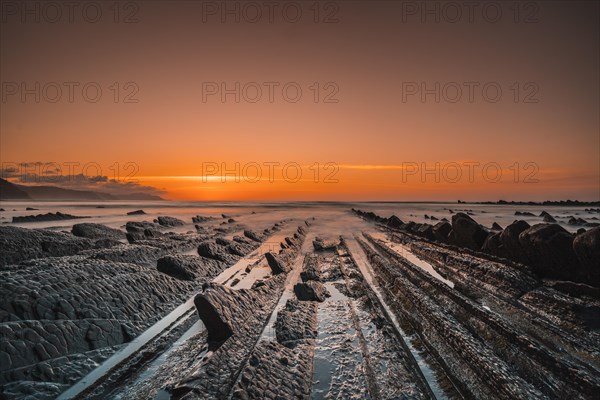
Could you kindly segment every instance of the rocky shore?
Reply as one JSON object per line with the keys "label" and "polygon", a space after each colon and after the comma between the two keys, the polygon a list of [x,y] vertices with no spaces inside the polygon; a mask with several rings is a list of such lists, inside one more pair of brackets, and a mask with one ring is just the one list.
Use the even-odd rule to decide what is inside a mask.
{"label": "rocky shore", "polygon": [[347,399],[480,399],[591,399],[600,391],[600,287],[595,280],[598,272],[597,227],[590,227],[584,232],[570,233],[544,213],[525,217],[541,219],[539,225],[517,220],[503,228],[498,223],[488,228],[477,223],[469,210],[452,211],[448,219],[426,216],[434,224],[406,222],[395,216],[385,218],[371,212],[347,210],[333,218],[271,219],[266,227],[247,223],[254,213],[183,219],[161,216],[145,221],[129,221],[119,229],[95,223],[75,223],[70,231],[0,226],[2,298],[0,309],[0,381],[3,398],[159,399]]}

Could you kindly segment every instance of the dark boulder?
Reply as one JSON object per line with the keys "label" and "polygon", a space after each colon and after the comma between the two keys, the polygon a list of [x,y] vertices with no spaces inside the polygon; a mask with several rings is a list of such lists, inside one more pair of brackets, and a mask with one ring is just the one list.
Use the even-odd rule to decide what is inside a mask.
{"label": "dark boulder", "polygon": [[484,242],[488,235],[488,232],[480,225],[469,216],[461,212],[462,213],[457,213],[452,216],[452,239],[455,244],[475,250],[480,250]]}
{"label": "dark boulder", "polygon": [[504,229],[496,222],[495,221],[492,225],[491,229],[495,231],[501,231]]}
{"label": "dark boulder", "polygon": [[403,220],[402,222],[396,215],[392,215],[388,220],[387,225],[388,227],[396,229],[400,229],[403,224]]}
{"label": "dark boulder", "polygon": [[521,232],[519,236],[519,241],[528,264],[532,266],[537,274],[543,278],[572,279],[576,276],[579,269],[579,263],[573,249],[573,243],[574,239],[573,235],[557,224],[537,224]]}
{"label": "dark boulder", "polygon": [[14,216],[12,220],[13,223],[32,222],[39,222],[58,221],[74,219],[87,218],[91,218],[87,216],[76,216],[59,212],[55,213],[50,213],[34,215],[26,216]]}
{"label": "dark boulder", "polygon": [[507,226],[500,234],[501,249],[499,251],[496,255],[520,262],[525,261],[522,247],[520,243],[519,236],[522,232],[531,227],[526,221],[518,220]]}
{"label": "dark boulder", "polygon": [[600,227],[597,227],[576,236],[573,242],[573,248],[581,266],[580,276],[584,282],[596,286],[600,286]]}
{"label": "dark boulder", "polygon": [[536,216],[533,213],[529,212],[526,211],[526,212],[517,211],[513,214],[516,216]]}
{"label": "dark boulder", "polygon": [[227,262],[228,258],[224,252],[222,246],[220,246],[214,242],[210,241],[205,241],[198,246],[198,254],[203,257],[220,261]]}
{"label": "dark boulder", "polygon": [[266,252],[265,255],[266,260],[274,275],[282,273],[286,273],[290,271],[290,268],[276,255],[270,252]]}
{"label": "dark boulder", "polygon": [[142,210],[135,210],[137,211],[132,211],[127,213],[127,215],[145,215],[146,213]]}
{"label": "dark boulder", "polygon": [[177,218],[166,216],[159,216],[156,221],[159,225],[166,227],[172,227],[185,225],[185,222]]}
{"label": "dark boulder", "polygon": [[320,238],[321,237],[316,237],[313,241],[313,246],[316,251],[318,251],[335,250],[338,244],[338,242],[333,241]]}
{"label": "dark boulder", "polygon": [[322,283],[315,281],[310,281],[306,282],[298,283],[294,286],[294,292],[299,301],[316,301],[323,302],[328,297],[330,297],[330,294]]}
{"label": "dark boulder", "polygon": [[181,255],[167,255],[157,260],[157,270],[179,280],[194,280],[196,277],[196,270],[200,269],[200,264],[198,257]]}
{"label": "dark boulder", "polygon": [[449,233],[452,231],[452,227],[450,223],[443,221],[442,221],[433,226],[432,231],[433,235],[435,239],[441,242],[447,242]]}
{"label": "dark boulder", "polygon": [[69,234],[42,229],[28,229],[11,226],[0,226],[0,266],[14,264],[26,260],[38,258],[67,256],[77,254],[85,250],[93,249],[95,245],[94,241],[84,238],[80,238]]}
{"label": "dark boulder", "polygon": [[490,233],[486,239],[482,247],[483,251],[493,255],[499,256],[503,256],[502,252],[501,239],[500,240],[501,234],[498,232],[494,233]]}
{"label": "dark boulder", "polygon": [[125,232],[120,230],[111,228],[101,224],[93,223],[81,223],[73,225],[72,230],[73,235],[80,237],[88,238],[93,239],[103,239],[107,238],[118,239],[125,239]]}
{"label": "dark boulder", "polygon": [[433,230],[433,226],[429,224],[425,223],[419,226],[419,228],[414,232],[418,235],[427,239],[433,240],[434,238]]}
{"label": "dark boulder", "polygon": [[256,242],[260,242],[262,241],[262,237],[258,234],[255,232],[251,230],[245,230],[244,232],[244,236]]}

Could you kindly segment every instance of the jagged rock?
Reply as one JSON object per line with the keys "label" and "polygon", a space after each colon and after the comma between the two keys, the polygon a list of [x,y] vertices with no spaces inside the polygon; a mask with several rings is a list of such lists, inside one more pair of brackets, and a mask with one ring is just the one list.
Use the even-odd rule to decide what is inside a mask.
{"label": "jagged rock", "polygon": [[94,248],[95,244],[92,240],[75,237],[69,234],[42,229],[29,229],[11,226],[0,226],[0,266],[17,263],[26,260],[38,258],[64,256],[77,254],[82,251]]}
{"label": "jagged rock", "polygon": [[418,229],[416,229],[415,233],[420,236],[428,239],[433,240],[434,238],[433,230],[433,226],[429,224],[424,223],[419,226]]}
{"label": "jagged rock", "polygon": [[537,224],[523,231],[519,236],[519,242],[529,263],[534,269],[539,276],[546,278],[571,279],[576,276],[579,267],[579,263],[573,249],[573,235],[557,224]]}
{"label": "jagged rock", "polygon": [[167,255],[157,260],[157,270],[168,275],[181,280],[194,280],[196,277],[196,271],[200,269],[200,264],[198,257],[179,255]]}
{"label": "jagged rock", "polygon": [[158,247],[141,244],[120,244],[106,249],[80,252],[80,254],[89,256],[90,259],[104,260],[116,262],[123,262],[141,265],[144,266],[154,266],[158,258],[166,254],[167,250]]}
{"label": "jagged rock", "polygon": [[387,225],[388,227],[396,229],[400,229],[403,224],[403,220],[402,222],[396,215],[392,215],[388,220]]}
{"label": "jagged rock", "polygon": [[333,241],[329,240],[325,240],[319,237],[316,237],[313,241],[313,246],[316,251],[318,251],[335,250],[338,244],[338,242]]}
{"label": "jagged rock", "polygon": [[255,232],[251,230],[244,230],[244,236],[256,242],[260,242],[262,241],[262,237]]}
{"label": "jagged rock", "polygon": [[172,227],[185,225],[185,222],[177,218],[172,217],[168,216],[160,216],[158,217],[157,218],[157,223],[162,226],[167,227]]}
{"label": "jagged rock", "polygon": [[497,231],[501,231],[504,229],[496,222],[495,221],[492,225],[491,229]]}
{"label": "jagged rock", "polygon": [[529,212],[526,211],[526,212],[517,211],[513,214],[516,216],[536,216],[533,213]]}
{"label": "jagged rock", "polygon": [[73,235],[80,237],[88,238],[93,239],[110,238],[115,239],[125,239],[125,232],[117,229],[111,228],[101,224],[93,223],[81,223],[73,225],[72,230]]}
{"label": "jagged rock", "polygon": [[305,301],[314,301],[323,302],[330,295],[326,288],[322,283],[315,281],[310,281],[306,282],[297,283],[294,287],[294,292],[298,300]]}
{"label": "jagged rock", "polygon": [[482,251],[486,252],[493,255],[501,256],[501,245],[500,232],[490,233],[482,246]]}
{"label": "jagged rock", "polygon": [[266,254],[265,252],[265,257],[271,270],[274,275],[282,273],[286,273],[290,271],[291,269],[276,255],[271,252],[267,252]]}
{"label": "jagged rock", "polygon": [[568,221],[567,223],[570,225],[587,225],[588,223],[587,221],[582,218],[571,217]]}
{"label": "jagged rock", "polygon": [[455,244],[477,250],[481,249],[484,242],[488,235],[488,232],[480,225],[469,216],[461,212],[453,215],[452,218],[452,230],[451,241]]}
{"label": "jagged rock", "polygon": [[160,225],[150,222],[142,221],[144,222],[135,222],[131,221],[126,223],[126,230],[127,232],[126,237],[129,243],[133,243],[140,240],[144,240],[148,238],[156,237],[160,237],[162,234]]}
{"label": "jagged rock", "polygon": [[519,239],[519,235],[531,226],[526,221],[518,220],[507,226],[500,234],[501,249],[497,255],[521,262],[524,261],[523,252]]}
{"label": "jagged rock", "polygon": [[432,228],[432,232],[435,239],[442,242],[447,242],[448,240],[448,236],[451,230],[452,230],[452,226],[448,222],[442,221],[440,222],[439,222]]}
{"label": "jagged rock", "polygon": [[576,236],[573,242],[573,248],[581,266],[581,270],[580,275],[584,282],[596,286],[600,286],[600,227],[597,227]]}
{"label": "jagged rock", "polygon": [[31,222],[38,222],[57,221],[73,219],[91,218],[88,216],[76,216],[59,212],[54,213],[50,213],[34,215],[26,216],[15,216],[11,219],[13,223]]}
{"label": "jagged rock", "polygon": [[317,328],[317,314],[318,306],[316,302],[301,302],[295,299],[289,299],[286,303],[285,308],[278,312],[275,324],[276,336],[278,342],[289,348],[293,348],[299,341],[307,339],[315,339],[317,336],[316,326]]}
{"label": "jagged rock", "polygon": [[201,216],[197,215],[199,216],[192,217],[192,222],[195,223],[200,223],[212,220],[215,218],[213,217],[205,216]]}
{"label": "jagged rock", "polygon": [[205,241],[198,246],[198,252],[200,256],[220,261],[224,261],[224,262],[228,260],[228,258],[225,254],[222,247],[211,241]]}
{"label": "jagged rock", "polygon": [[135,210],[137,211],[132,211],[127,213],[127,215],[145,215],[146,213],[142,210]]}
{"label": "jagged rock", "polygon": [[321,281],[321,274],[319,260],[319,256],[307,256],[304,260],[303,270],[300,274],[301,279],[304,283],[311,280],[316,281]]}

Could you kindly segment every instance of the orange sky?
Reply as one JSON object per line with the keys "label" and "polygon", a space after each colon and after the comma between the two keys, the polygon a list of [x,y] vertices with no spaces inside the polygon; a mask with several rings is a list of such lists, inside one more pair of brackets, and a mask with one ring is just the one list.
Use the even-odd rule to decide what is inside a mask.
{"label": "orange sky", "polygon": [[[116,24],[114,12],[106,4],[99,22],[88,23],[77,8],[71,24],[66,16],[54,23],[48,21],[50,10],[38,10],[40,23],[21,9],[2,9],[0,62],[2,82],[0,158],[2,162],[98,163],[110,179],[112,164],[136,163],[138,183],[166,190],[166,198],[213,200],[255,199],[266,200],[491,200],[600,199],[599,78],[598,2],[537,2],[539,10],[519,9],[519,15],[504,2],[501,19],[490,23],[476,7],[472,23],[465,19],[452,24],[440,1],[440,23],[430,14],[423,23],[420,15],[407,14],[406,2],[333,2],[337,7],[320,4],[317,24],[311,2],[299,2],[303,15],[297,23],[283,17],[280,9],[291,2],[278,2],[270,24],[263,8],[260,22],[249,22],[252,10],[241,11],[239,23],[231,13],[222,22],[219,12],[224,2],[152,2],[134,2],[140,9],[121,9]],[[501,167],[502,179],[494,183],[477,166],[473,181],[464,177],[457,182],[418,173],[402,177],[407,165],[446,166],[467,161]],[[274,182],[269,182],[266,167],[259,182],[219,181],[220,171],[212,173],[212,180],[202,182],[203,167],[212,162],[230,168],[276,162]],[[436,82],[447,89],[436,103],[434,95],[407,94],[413,82],[433,89]],[[283,179],[281,167],[292,162],[302,167],[302,179],[297,182]],[[95,104],[85,99],[81,89],[89,81],[102,89],[102,97]],[[213,83],[231,88],[240,82],[239,103],[233,95],[207,94]],[[503,90],[499,102],[486,101],[481,88],[486,84]],[[323,183],[326,162],[337,166],[336,182]],[[39,104],[32,93],[23,95],[21,83],[31,90],[40,81]],[[69,101],[65,82],[76,82],[73,101]],[[469,102],[465,82],[475,82],[474,99]],[[137,87],[136,103],[124,102],[125,96]],[[267,82],[275,82],[273,102],[268,100]],[[302,98],[293,103],[294,86],[302,88]],[[55,82],[64,89],[57,102],[55,88],[47,83]],[[456,86],[464,90],[460,100],[452,102]],[[320,178],[314,183],[314,162],[319,164]],[[125,16],[133,12],[136,23],[123,23]],[[337,90],[332,102],[324,102],[325,96]],[[262,97],[255,103],[256,87],[262,88]],[[536,182],[522,182],[533,171]],[[319,82],[319,100],[315,102],[315,82]],[[514,166],[518,162],[520,173],[515,183]],[[227,2],[232,10],[245,3]],[[524,23],[526,16],[533,16],[537,22]],[[283,85],[291,86],[286,101]],[[118,101],[113,100],[117,81]]]}

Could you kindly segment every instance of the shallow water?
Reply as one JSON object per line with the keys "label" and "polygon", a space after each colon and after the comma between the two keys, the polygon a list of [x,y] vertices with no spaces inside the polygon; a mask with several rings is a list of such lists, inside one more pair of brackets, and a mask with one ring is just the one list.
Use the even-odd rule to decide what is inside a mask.
{"label": "shallow water", "polygon": [[[445,203],[351,203],[295,202],[270,203],[266,202],[203,202],[155,201],[125,202],[121,201],[99,202],[6,201],[1,201],[0,206],[6,211],[0,212],[0,223],[12,223],[12,216],[24,216],[60,212],[80,216],[88,216],[92,218],[72,220],[25,223],[19,223],[14,225],[31,228],[53,228],[70,230],[73,224],[84,222],[101,223],[114,228],[122,227],[127,221],[150,221],[161,215],[173,216],[185,221],[187,225],[168,229],[177,232],[185,232],[194,229],[191,218],[197,215],[216,217],[217,218],[204,224],[214,225],[223,222],[222,214],[233,217],[236,221],[250,226],[268,224],[285,218],[303,218],[315,216],[325,221],[337,223],[338,228],[352,228],[342,223],[341,217],[350,215],[350,208],[372,211],[383,217],[395,215],[404,221],[426,222],[433,225],[443,218],[451,219],[453,212],[469,210],[475,220],[488,228],[495,222],[504,227],[521,218],[531,224],[542,223],[543,219],[537,216],[543,211],[548,211],[566,229],[573,232],[580,227],[566,224],[571,215],[591,222],[600,222],[600,215],[584,211],[586,207],[492,205]],[[127,212],[143,209],[147,214],[127,216]],[[535,216],[515,216],[515,211],[532,212]],[[432,216],[438,220],[426,219],[425,215]],[[33,211],[26,211],[26,207],[37,208]],[[346,222],[351,222],[350,218],[344,218]]]}

